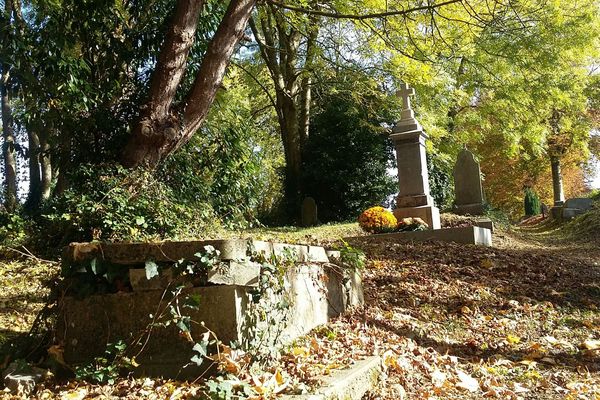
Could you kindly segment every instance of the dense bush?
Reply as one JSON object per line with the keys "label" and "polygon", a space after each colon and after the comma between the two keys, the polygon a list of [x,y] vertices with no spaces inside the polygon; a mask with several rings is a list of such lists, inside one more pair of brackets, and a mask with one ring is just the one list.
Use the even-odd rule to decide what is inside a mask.
{"label": "dense bush", "polygon": [[26,230],[28,223],[19,213],[9,213],[5,211],[0,211],[0,244],[11,245],[15,245],[17,244],[26,237]]}
{"label": "dense bush", "polygon": [[71,188],[47,203],[42,211],[40,228],[50,236],[48,244],[63,245],[72,241],[107,240],[139,240],[153,238],[170,237],[202,230],[208,221],[215,221],[210,205],[199,201],[193,204],[180,202],[169,187],[159,180],[150,172],[142,170],[127,170],[118,166],[102,166],[82,166],[71,175]]}
{"label": "dense bush", "polygon": [[395,179],[386,172],[393,164],[392,146],[382,125],[386,121],[394,120],[389,115],[385,115],[385,107],[376,105],[384,102],[374,96],[357,98],[342,94],[328,94],[319,99],[321,105],[312,121],[311,130],[303,158],[303,188],[306,195],[314,197],[319,208],[319,219],[323,222],[353,220],[365,209],[374,204],[381,204],[395,189]]}
{"label": "dense bush", "polygon": [[538,196],[532,188],[526,188],[525,191],[524,203],[525,215],[528,216],[532,216],[536,215],[541,214],[541,205],[540,200]]}

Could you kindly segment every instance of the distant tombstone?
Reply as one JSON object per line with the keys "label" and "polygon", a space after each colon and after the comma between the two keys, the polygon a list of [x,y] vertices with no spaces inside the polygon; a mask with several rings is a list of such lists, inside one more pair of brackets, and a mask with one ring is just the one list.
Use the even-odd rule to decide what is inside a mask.
{"label": "distant tombstone", "polygon": [[481,180],[480,164],[475,159],[474,155],[465,146],[460,152],[453,172],[455,187],[455,213],[462,215],[468,214],[471,215],[481,215],[484,211],[484,198]]}
{"label": "distant tombstone", "polygon": [[303,201],[301,211],[301,220],[302,226],[306,227],[315,226],[318,224],[317,211],[317,206],[314,198],[310,197],[306,197]]}
{"label": "distant tombstone", "polygon": [[575,217],[588,211],[592,208],[593,204],[593,200],[590,198],[569,198],[564,204],[562,211],[562,219],[570,219]]}

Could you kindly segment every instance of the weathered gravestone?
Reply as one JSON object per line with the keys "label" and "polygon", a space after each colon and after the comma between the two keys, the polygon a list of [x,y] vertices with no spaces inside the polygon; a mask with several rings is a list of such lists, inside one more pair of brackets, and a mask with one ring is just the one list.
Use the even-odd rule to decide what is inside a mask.
{"label": "weathered gravestone", "polygon": [[484,211],[484,198],[481,180],[480,166],[473,154],[465,146],[458,155],[457,161],[453,170],[455,189],[455,213],[462,215],[481,215]]}
{"label": "weathered gravestone", "polygon": [[570,219],[575,217],[588,211],[592,208],[593,204],[593,200],[589,198],[571,198],[566,201],[562,209],[562,218],[566,219]]}
{"label": "weathered gravestone", "polygon": [[399,193],[397,197],[396,208],[393,212],[397,219],[401,219],[409,217],[418,217],[425,221],[431,229],[441,229],[439,209],[434,205],[429,186],[425,143],[427,136],[414,116],[410,103],[410,96],[414,95],[414,89],[403,83],[398,94],[403,100],[403,108],[400,121],[395,125],[390,136],[396,151],[399,185]]}
{"label": "weathered gravestone", "polygon": [[315,200],[311,197],[306,197],[303,201],[301,211],[301,220],[302,226],[307,227],[315,226],[318,224],[317,207]]}

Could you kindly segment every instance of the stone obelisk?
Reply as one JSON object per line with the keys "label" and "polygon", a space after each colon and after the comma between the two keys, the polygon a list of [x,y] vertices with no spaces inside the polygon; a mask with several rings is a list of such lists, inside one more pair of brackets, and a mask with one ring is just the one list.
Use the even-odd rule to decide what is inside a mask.
{"label": "stone obelisk", "polygon": [[421,126],[415,118],[410,102],[410,96],[415,94],[415,90],[403,82],[397,94],[403,99],[403,108],[400,121],[395,125],[390,136],[396,151],[399,185],[399,190],[394,215],[399,219],[410,217],[418,217],[422,219],[429,225],[430,229],[441,229],[439,210],[433,203],[433,199],[430,195],[425,144],[427,137]]}

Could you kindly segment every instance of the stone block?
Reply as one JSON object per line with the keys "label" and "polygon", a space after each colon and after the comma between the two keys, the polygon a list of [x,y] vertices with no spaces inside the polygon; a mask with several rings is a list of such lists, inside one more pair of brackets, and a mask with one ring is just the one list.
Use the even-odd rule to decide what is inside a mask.
{"label": "stone block", "polygon": [[308,247],[301,245],[296,245],[280,243],[273,243],[273,252],[277,258],[291,257],[294,261],[298,261],[303,262],[308,260]]}
{"label": "stone block", "polygon": [[555,206],[551,208],[550,209],[550,213],[553,219],[561,219],[562,217],[562,213],[563,207],[561,206]]}
{"label": "stone block", "polygon": [[286,395],[280,396],[282,400],[361,400],[367,392],[377,387],[382,372],[381,363],[381,358],[378,356],[372,356],[362,360],[357,360],[353,365],[346,369],[340,370],[333,370],[327,375],[321,377],[322,384],[312,394],[298,395]]}
{"label": "stone block", "polygon": [[347,238],[344,240],[349,240],[364,239],[376,241],[381,240],[386,240],[402,242],[412,242],[435,241],[452,242],[468,244],[474,244],[488,246],[492,246],[492,235],[489,229],[473,226],[468,227],[449,228],[434,230],[406,232],[402,232],[385,234],[379,234],[359,237]]}
{"label": "stone block", "polygon": [[290,320],[292,323],[283,331],[282,338],[284,342],[290,342],[295,338],[308,332],[315,327],[320,325],[325,324],[329,321],[329,310],[328,297],[334,297],[338,294],[328,293],[327,286],[327,275],[322,267],[315,265],[300,265],[289,269],[286,274],[286,279],[289,285],[289,295],[292,305]]}
{"label": "stone block", "polygon": [[[135,358],[141,365],[135,372],[136,374],[185,378],[196,376],[205,369],[192,366],[182,369],[189,361],[192,355],[192,343],[179,334],[179,330],[172,324],[166,327],[158,326],[154,322],[165,322],[172,318],[167,310],[173,295],[162,289],[92,296],[81,300],[69,296],[62,299],[56,332],[57,338],[64,346],[64,358],[70,365],[87,362],[103,354],[108,343],[120,340],[130,343],[138,341],[141,345],[132,347],[133,355],[143,348],[141,354]],[[281,335],[283,341],[288,342],[337,316],[348,308],[364,302],[359,271],[347,271],[328,264],[301,264],[288,269],[285,276],[287,292],[291,300],[289,324]],[[225,284],[216,286],[184,288],[179,309],[194,321],[203,322],[223,343],[240,342],[245,338],[245,315],[250,299],[251,287]],[[182,307],[183,300],[188,293],[200,298],[200,306],[198,310]],[[236,278],[233,282],[247,282],[252,275],[257,278],[258,264],[250,264],[246,274]],[[190,335],[197,342],[204,331],[200,326],[194,325]],[[212,275],[212,283],[227,283],[231,276],[223,275]],[[156,320],[162,313],[164,320]]]}
{"label": "stone block", "polygon": [[326,251],[323,247],[317,246],[308,246],[307,261],[312,262],[325,262],[325,263],[329,262],[329,259]]}
{"label": "stone block", "polygon": [[571,198],[567,200],[566,201],[564,205],[565,208],[575,208],[584,210],[588,210],[592,208],[594,201],[590,198]]}
{"label": "stone block", "polygon": [[[163,371],[164,376],[176,376],[192,356],[192,344],[179,334],[179,330],[172,324],[166,327],[152,326],[155,318],[163,312],[166,319],[171,319],[166,305],[173,297],[161,290],[151,291],[96,295],[80,300],[67,296],[62,300],[61,313],[57,329],[57,339],[64,344],[64,358],[69,365],[87,362],[103,354],[108,343],[120,340],[130,343],[140,338],[140,346],[136,346],[132,349],[135,353],[143,348],[142,352],[136,359],[143,366],[135,372],[142,375],[146,371]],[[225,343],[241,339],[244,311],[249,300],[249,288],[234,286],[212,286],[184,289],[183,295],[191,294],[200,296],[200,309],[182,308],[183,312],[197,322],[202,321]],[[192,328],[191,336],[198,341],[204,330],[195,324]]]}
{"label": "stone block", "polygon": [[88,261],[94,258],[98,258],[114,264],[130,265],[143,264],[148,260],[159,262],[175,262],[181,259],[196,260],[195,254],[204,251],[205,246],[212,246],[220,251],[220,260],[242,260],[246,258],[248,242],[242,239],[226,239],[222,240],[188,241],[176,242],[169,241],[153,243],[72,243],[63,250],[63,262],[70,264]]}
{"label": "stone block", "polygon": [[396,200],[396,208],[416,207],[429,205],[433,205],[433,200],[431,196],[427,195],[417,195],[413,196],[398,196]]}
{"label": "stone block", "polygon": [[310,197],[306,197],[303,201],[301,209],[301,222],[303,227],[309,227],[316,226],[318,223],[317,206],[314,198]]}
{"label": "stone block", "polygon": [[485,208],[483,203],[478,203],[476,204],[461,204],[463,205],[456,204],[455,207],[454,212],[459,215],[480,215],[484,213]]}
{"label": "stone block", "polygon": [[267,259],[270,258],[273,253],[273,243],[265,241],[252,240],[249,242],[249,246],[251,250],[252,251],[261,254]]}
{"label": "stone block", "polygon": [[563,207],[561,213],[561,218],[566,220],[574,218],[579,215],[586,212],[578,208],[571,208]]}
{"label": "stone block", "polygon": [[441,228],[441,223],[439,211],[438,207],[430,206],[422,206],[420,207],[400,208],[396,208],[393,212],[394,215],[398,220],[411,217],[414,218],[420,218],[427,223],[430,229],[437,230]]}
{"label": "stone block", "polygon": [[208,271],[208,282],[212,284],[247,286],[258,286],[260,274],[261,265],[255,262],[247,261],[243,263],[239,263],[234,261],[230,261],[222,267],[212,269]]}
{"label": "stone block", "polygon": [[129,277],[130,283],[134,291],[158,290],[167,288],[173,280],[172,271],[171,269],[167,269],[160,271],[159,275],[154,277],[149,280],[147,278],[145,269],[129,269]]}
{"label": "stone block", "polygon": [[465,147],[459,152],[457,161],[453,170],[455,189],[455,195],[456,213],[462,215],[479,215],[483,214],[484,210],[483,204],[484,200],[483,190],[481,180],[480,166],[472,153]]}

